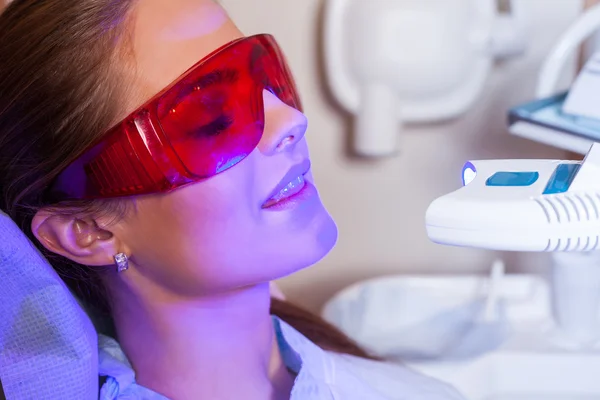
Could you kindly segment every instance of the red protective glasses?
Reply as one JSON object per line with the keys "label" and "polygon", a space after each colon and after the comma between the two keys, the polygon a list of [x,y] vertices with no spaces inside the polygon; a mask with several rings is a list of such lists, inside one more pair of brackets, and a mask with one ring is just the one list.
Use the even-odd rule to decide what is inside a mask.
{"label": "red protective glasses", "polygon": [[100,141],[89,148],[58,176],[48,191],[51,201],[118,197],[169,191],[217,174],[235,165],[251,153],[257,146],[263,133],[264,123],[263,90],[269,90],[289,106],[301,110],[301,105],[293,79],[282,52],[272,36],[263,34],[236,40],[216,50],[192,67],[178,79],[106,133]]}

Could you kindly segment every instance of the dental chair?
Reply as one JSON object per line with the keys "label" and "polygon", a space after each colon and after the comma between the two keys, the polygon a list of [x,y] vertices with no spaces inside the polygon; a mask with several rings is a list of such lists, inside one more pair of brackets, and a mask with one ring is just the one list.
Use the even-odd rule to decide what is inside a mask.
{"label": "dental chair", "polygon": [[6,214],[0,213],[0,380],[1,384],[0,399],[17,400],[78,400],[97,399],[99,386],[97,334],[93,323],[84,310],[48,262],[18,227]]}

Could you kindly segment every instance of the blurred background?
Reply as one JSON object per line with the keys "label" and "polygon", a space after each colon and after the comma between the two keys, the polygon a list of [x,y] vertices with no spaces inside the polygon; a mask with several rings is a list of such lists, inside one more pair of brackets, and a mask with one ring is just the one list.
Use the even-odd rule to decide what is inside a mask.
{"label": "blurred background", "polygon": [[[264,32],[273,33],[284,48],[299,86],[310,123],[308,138],[312,154],[314,174],[322,197],[339,226],[339,241],[333,252],[315,266],[279,282],[287,297],[316,312],[337,291],[355,282],[372,277],[404,273],[486,273],[495,254],[489,251],[440,246],[430,242],[426,235],[424,220],[426,208],[433,199],[459,187],[461,167],[467,159],[482,158],[562,158],[572,156],[563,151],[507,134],[506,114],[510,107],[533,99],[541,63],[561,33],[593,2],[580,0],[519,0],[528,15],[528,49],[522,56],[495,64],[479,98],[467,112],[458,118],[442,123],[410,125],[404,127],[399,138],[400,153],[395,157],[372,160],[354,156],[349,144],[352,135],[353,119],[335,101],[328,88],[324,66],[322,42],[324,0],[221,0],[245,34]],[[548,262],[545,254],[518,254],[504,255],[509,272],[536,272]],[[564,71],[565,87],[572,79],[578,62],[574,57],[572,65]]]}

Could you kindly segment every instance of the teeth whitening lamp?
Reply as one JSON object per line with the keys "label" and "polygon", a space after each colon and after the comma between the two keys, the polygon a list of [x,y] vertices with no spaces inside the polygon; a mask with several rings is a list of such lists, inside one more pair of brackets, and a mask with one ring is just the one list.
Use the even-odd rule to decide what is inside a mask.
{"label": "teeth whitening lamp", "polygon": [[429,237],[439,243],[509,251],[590,251],[600,248],[600,144],[594,144],[583,162],[550,160],[483,160],[467,162],[462,171],[462,180],[464,185],[461,189],[435,200],[428,209],[426,218]]}
{"label": "teeth whitening lamp", "polygon": [[510,12],[499,12],[495,0],[326,0],[324,12],[324,61],[330,89],[337,102],[348,112],[355,116],[354,149],[359,156],[382,157],[397,153],[399,131],[403,123],[437,122],[456,117],[469,110],[480,94],[495,60],[520,55],[525,49],[523,14],[519,2],[511,2]]}
{"label": "teeth whitening lamp", "polygon": [[567,94],[554,94],[562,62],[589,36],[600,27],[600,6],[596,6],[583,15],[563,36],[544,64],[538,87],[538,96],[542,98],[510,110],[509,115],[510,129],[512,133],[548,144],[586,154],[584,161],[538,160],[477,160],[467,162],[461,171],[463,187],[433,201],[426,213],[427,232],[431,240],[441,244],[507,251],[553,252],[553,286],[555,319],[565,340],[574,342],[582,346],[591,346],[600,340],[599,310],[600,300],[600,252],[595,251],[600,249],[600,142],[600,113],[600,54],[592,55]]}

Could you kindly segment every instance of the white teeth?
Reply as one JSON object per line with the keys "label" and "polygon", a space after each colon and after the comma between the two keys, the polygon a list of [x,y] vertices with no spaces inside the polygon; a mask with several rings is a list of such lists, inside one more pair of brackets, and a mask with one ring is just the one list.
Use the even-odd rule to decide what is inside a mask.
{"label": "white teeth", "polygon": [[282,189],[275,195],[271,199],[272,201],[277,202],[284,198],[296,193],[300,189],[304,186],[305,183],[304,176],[299,176],[290,182]]}

